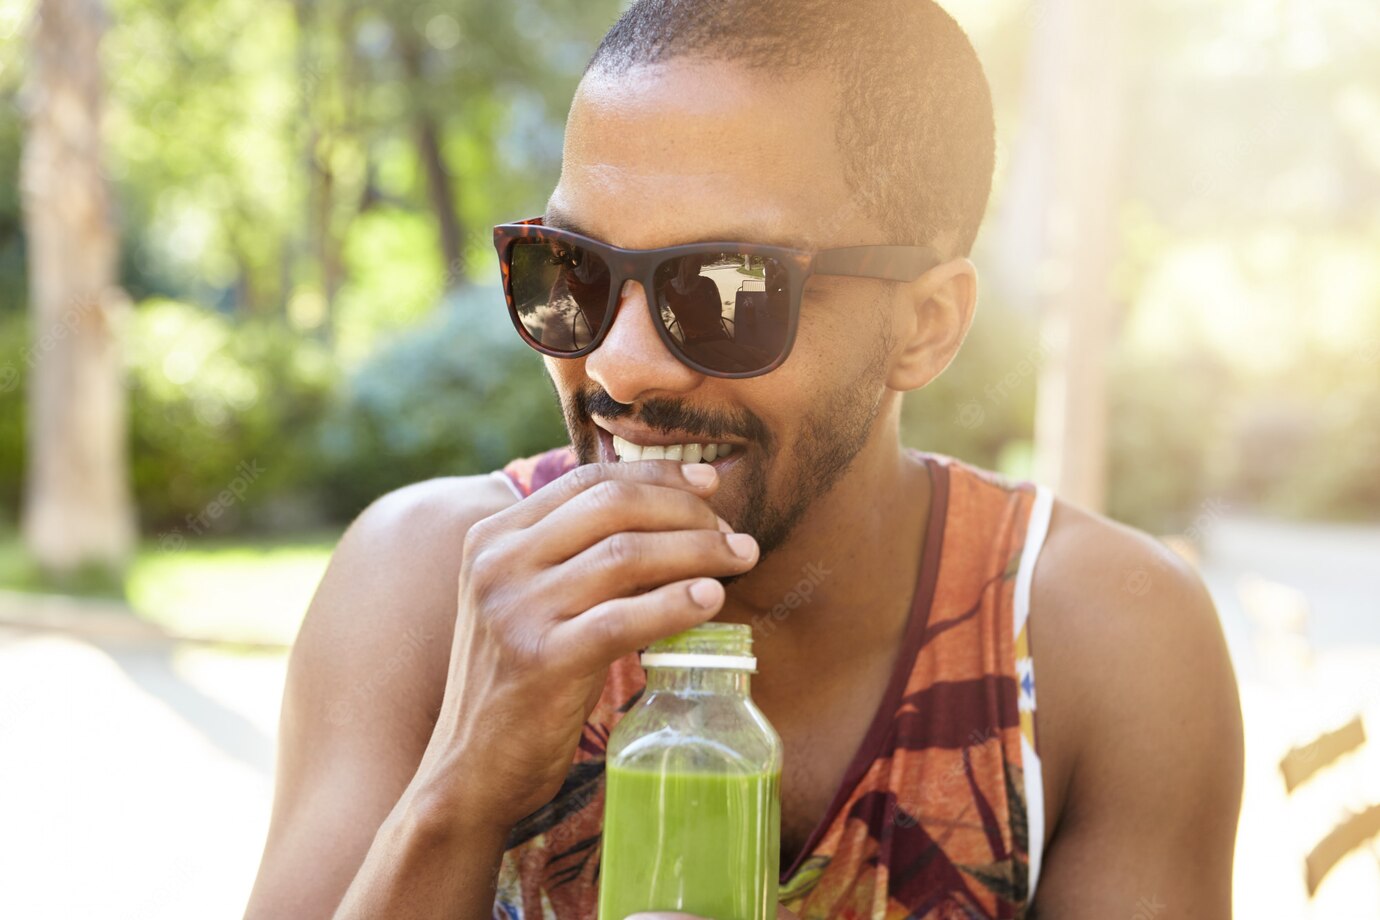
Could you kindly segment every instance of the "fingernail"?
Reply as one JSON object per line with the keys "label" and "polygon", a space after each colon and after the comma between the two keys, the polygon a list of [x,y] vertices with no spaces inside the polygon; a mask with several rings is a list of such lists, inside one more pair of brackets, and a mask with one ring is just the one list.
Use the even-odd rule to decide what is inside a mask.
{"label": "fingernail", "polygon": [[727,521],[721,517],[717,518],[719,532],[729,534],[733,533],[733,529]]}
{"label": "fingernail", "polygon": [[721,589],[718,583],[711,579],[701,579],[694,582],[689,589],[690,596],[695,603],[704,608],[711,608],[718,602]]}
{"label": "fingernail", "polygon": [[744,559],[751,559],[756,549],[756,541],[750,534],[742,533],[734,533],[726,537],[728,543],[734,554]]}
{"label": "fingernail", "polygon": [[717,477],[717,473],[711,465],[704,463],[693,463],[691,464],[682,464],[682,473],[687,480],[694,485],[702,487],[712,484]]}

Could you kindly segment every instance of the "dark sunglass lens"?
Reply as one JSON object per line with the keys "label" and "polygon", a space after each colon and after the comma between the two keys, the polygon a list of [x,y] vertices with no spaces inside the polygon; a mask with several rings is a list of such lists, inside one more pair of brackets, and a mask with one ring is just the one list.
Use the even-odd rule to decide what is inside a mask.
{"label": "dark sunglass lens", "polygon": [[610,275],[607,265],[601,257],[582,248],[551,240],[517,240],[511,250],[511,293],[519,319],[533,340],[550,350],[574,352],[588,345],[601,329],[609,305]]}
{"label": "dark sunglass lens", "polygon": [[789,300],[787,271],[776,259],[733,252],[718,252],[679,257],[659,265],[655,277],[657,303],[662,321],[676,346],[685,357],[709,369],[726,373],[744,373],[759,370],[771,364],[784,350],[789,324]]}

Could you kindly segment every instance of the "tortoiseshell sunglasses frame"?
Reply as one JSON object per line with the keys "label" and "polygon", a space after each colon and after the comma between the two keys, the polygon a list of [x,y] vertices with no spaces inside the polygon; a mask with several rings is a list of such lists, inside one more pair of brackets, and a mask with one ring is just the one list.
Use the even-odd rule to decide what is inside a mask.
{"label": "tortoiseshell sunglasses frame", "polygon": [[[705,242],[642,250],[622,249],[567,230],[545,226],[543,216],[494,226],[494,241],[499,257],[505,297],[511,321],[523,340],[538,352],[557,358],[577,358],[589,354],[602,343],[615,318],[624,284],[630,279],[641,282],[655,328],[671,353],[685,365],[704,375],[737,380],[762,375],[778,368],[790,354],[796,337],[803,289],[811,274],[857,277],[900,282],[911,282],[944,261],[934,248],[891,245],[866,245],[810,251],[764,244],[736,242]],[[779,356],[760,369],[732,372],[706,367],[685,355],[658,313],[654,295],[656,270],[665,262],[682,256],[731,252],[774,259],[786,269],[789,301],[786,337]],[[602,257],[610,272],[610,300],[601,325],[588,344],[572,352],[548,348],[534,339],[522,322],[511,289],[511,255],[514,245],[521,240],[553,241],[579,247]]]}

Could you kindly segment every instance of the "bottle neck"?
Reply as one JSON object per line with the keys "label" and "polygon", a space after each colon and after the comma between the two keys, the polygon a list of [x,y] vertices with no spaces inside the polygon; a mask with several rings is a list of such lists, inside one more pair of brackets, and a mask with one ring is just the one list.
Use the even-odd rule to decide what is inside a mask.
{"label": "bottle neck", "polygon": [[654,666],[647,669],[647,688],[649,692],[666,691],[677,693],[693,693],[748,697],[750,693],[750,675],[749,671],[723,668],[660,667]]}

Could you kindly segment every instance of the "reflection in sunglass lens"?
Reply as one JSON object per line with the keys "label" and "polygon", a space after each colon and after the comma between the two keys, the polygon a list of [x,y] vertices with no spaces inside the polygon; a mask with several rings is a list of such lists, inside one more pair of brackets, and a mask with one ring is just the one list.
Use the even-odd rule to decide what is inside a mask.
{"label": "reflection in sunglass lens", "polygon": [[519,319],[534,341],[551,350],[574,352],[588,345],[600,330],[609,306],[610,274],[607,265],[601,257],[582,248],[559,241],[517,240],[511,251],[511,293]]}
{"label": "reflection in sunglass lens", "polygon": [[655,289],[659,314],[677,349],[689,360],[716,371],[732,373],[755,371],[771,364],[783,352],[789,324],[789,300],[786,270],[776,259],[735,252],[718,252],[681,256],[660,264],[655,275]]}

